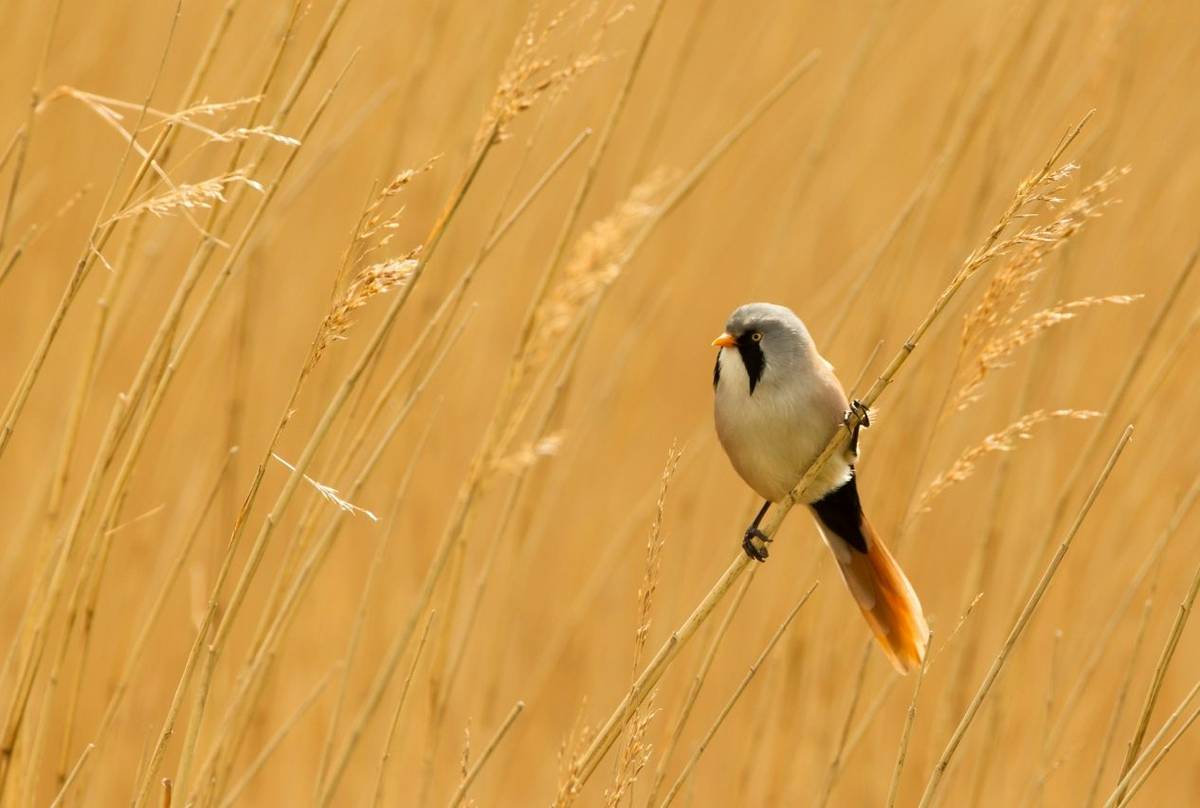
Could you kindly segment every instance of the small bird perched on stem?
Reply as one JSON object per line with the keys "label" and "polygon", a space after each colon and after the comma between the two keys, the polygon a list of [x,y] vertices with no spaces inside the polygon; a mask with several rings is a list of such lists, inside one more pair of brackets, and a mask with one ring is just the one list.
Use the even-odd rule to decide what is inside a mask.
{"label": "small bird perched on stem", "polygon": [[[754,544],[753,538],[769,540],[758,528],[770,505],[786,498],[855,407],[861,426],[869,425],[866,412],[857,401],[850,403],[830,364],[819,354],[805,325],[789,308],[769,303],[751,303],[734,310],[723,332],[712,344],[719,348],[713,376],[717,435],[736,471],[750,487],[766,500],[744,535],[743,548],[754,560],[766,561],[767,550]],[[856,424],[845,452],[830,458],[805,493],[805,498],[854,598],[888,658],[902,674],[921,666],[930,634],[920,603],[906,576],[863,514],[856,483],[855,465],[858,455],[858,428]]]}

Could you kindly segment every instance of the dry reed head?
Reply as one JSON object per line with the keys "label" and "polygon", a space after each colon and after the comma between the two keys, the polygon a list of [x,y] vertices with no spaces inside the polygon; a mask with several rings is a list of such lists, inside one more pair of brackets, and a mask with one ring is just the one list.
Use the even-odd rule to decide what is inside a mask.
{"label": "dry reed head", "polygon": [[1054,410],[1037,410],[1023,416],[999,431],[987,435],[977,444],[965,450],[949,468],[935,476],[919,500],[916,512],[929,512],[933,500],[955,484],[966,480],[974,474],[979,461],[991,453],[1013,451],[1021,440],[1031,440],[1033,427],[1048,420],[1061,418],[1084,420],[1099,417],[1102,413],[1086,410],[1058,409]]}
{"label": "dry reed head", "polygon": [[432,170],[438,158],[434,156],[419,168],[402,170],[379,191],[365,208],[356,226],[353,238],[345,253],[334,287],[340,287],[343,279],[350,271],[355,273],[335,300],[323,322],[313,349],[311,363],[317,362],[330,343],[344,339],[352,324],[352,314],[376,297],[406,287],[417,268],[423,245],[417,245],[400,255],[368,263],[368,259],[383,251],[391,244],[405,208],[398,199],[414,179]]}
{"label": "dry reed head", "polygon": [[1061,196],[1066,180],[1077,170],[1073,163],[1049,175],[1039,186],[1031,187],[1024,205],[1041,204],[1054,213],[1048,222],[1026,226],[1014,235],[996,243],[997,254],[1006,254],[1005,263],[994,273],[979,302],[964,318],[959,351],[960,383],[950,405],[951,410],[961,410],[978,400],[979,391],[990,372],[1005,365],[1013,353],[1051,327],[1073,318],[1078,310],[1105,303],[1125,304],[1136,300],[1137,296],[1120,295],[1082,298],[1037,312],[1018,322],[1019,313],[1027,305],[1034,283],[1044,275],[1046,256],[1068,243],[1091,220],[1097,218],[1113,201],[1109,195],[1112,184],[1127,171],[1111,170],[1085,187],[1065,206]]}
{"label": "dry reed head", "polygon": [[499,143],[511,137],[511,122],[545,96],[550,96],[552,100],[560,98],[578,78],[590,68],[602,61],[599,51],[599,39],[594,37],[583,51],[569,56],[565,60],[554,57],[549,52],[556,34],[574,8],[570,5],[539,26],[537,9],[530,12],[518,33],[475,137],[474,152],[488,142]]}
{"label": "dry reed head", "polygon": [[[655,512],[648,535],[643,576],[637,595],[637,626],[635,631],[632,667],[632,679],[636,682],[648,638],[655,595],[661,572],[661,555],[665,543],[664,518],[667,494],[682,454],[677,444],[673,442],[661,476]],[[656,713],[655,694],[651,693],[631,715],[626,726],[626,736],[617,753],[617,763],[612,786],[604,792],[605,805],[611,808],[616,808],[625,794],[631,789],[650,757],[652,748],[647,739],[647,733],[651,722]]]}
{"label": "dry reed head", "polygon": [[264,189],[260,182],[248,177],[247,169],[243,168],[192,184],[180,184],[168,191],[131,206],[119,212],[107,220],[106,224],[135,217],[144,213],[149,213],[161,218],[178,212],[200,209],[211,209],[215,204],[227,202],[226,191],[231,185],[242,184],[261,193]]}
{"label": "dry reed head", "polygon": [[660,168],[633,188],[627,197],[608,215],[595,222],[579,236],[558,280],[536,311],[529,343],[522,359],[522,375],[527,375],[546,361],[555,344],[564,337],[583,314],[618,278],[623,267],[621,260],[631,240],[648,220],[654,216],[673,177],[673,173]]}

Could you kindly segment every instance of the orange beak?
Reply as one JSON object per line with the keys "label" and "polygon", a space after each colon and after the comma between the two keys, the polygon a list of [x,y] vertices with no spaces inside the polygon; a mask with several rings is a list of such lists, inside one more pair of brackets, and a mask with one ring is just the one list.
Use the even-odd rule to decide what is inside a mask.
{"label": "orange beak", "polygon": [[710,344],[715,347],[732,347],[736,345],[736,339],[728,333],[723,333]]}

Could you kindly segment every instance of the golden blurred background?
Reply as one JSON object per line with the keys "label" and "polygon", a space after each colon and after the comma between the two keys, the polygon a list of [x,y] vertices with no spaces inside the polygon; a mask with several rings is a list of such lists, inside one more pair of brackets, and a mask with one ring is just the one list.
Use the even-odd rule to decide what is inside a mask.
{"label": "golden blurred background", "polygon": [[[524,706],[464,795],[480,805],[659,803],[756,657],[804,591],[821,581],[705,748],[677,797],[677,805],[883,805],[887,799],[916,678],[899,679],[875,648],[806,514],[793,512],[729,625],[677,744],[668,740],[732,595],[687,645],[659,683],[641,740],[649,755],[633,783],[609,754],[576,796],[560,793],[564,766],[629,689],[659,478],[674,441],[683,455],[668,488],[643,666],[724,570],[756,505],[711,432],[711,341],[737,304],[762,299],[791,306],[847,384],[864,391],[1065,132],[1096,110],[1065,155],[1080,165],[1065,198],[1112,169],[1129,167],[1100,216],[1047,257],[1023,313],[1082,298],[1142,294],[1134,303],[1090,306],[1015,350],[962,412],[944,407],[962,368],[961,325],[1003,257],[966,283],[882,398],[866,435],[860,489],[873,523],[897,548],[935,632],[894,804],[914,806],[1027,597],[1127,423],[1136,432],[952,758],[931,805],[1105,804],[1198,564],[1195,516],[1176,511],[1197,478],[1194,314],[1200,295],[1187,261],[1198,241],[1200,5],[1188,2],[753,3],[668,0],[542,8],[511,2],[54,2],[0,2],[6,38],[0,61],[0,391],[11,436],[0,453],[1,804],[102,805],[163,802],[167,777],[178,805],[445,805],[519,700]],[[363,304],[313,365],[310,346],[354,269],[426,242],[498,114],[506,137],[490,144],[441,241],[425,244],[420,274]],[[1008,452],[983,452],[973,473],[915,514],[920,494],[965,451],[1030,411],[1105,410],[1105,418],[1046,420]],[[248,702],[237,698],[261,635],[325,524],[338,526]],[[1200,741],[1185,733],[1135,798],[1189,804],[1200,791]],[[1185,626],[1149,718],[1148,743],[1200,676],[1195,626]],[[341,389],[351,392],[306,473],[379,519],[347,513],[269,454],[296,465]],[[436,163],[382,203],[392,240],[363,257],[362,214],[399,170]],[[211,622],[188,665],[229,540],[261,463],[262,479]],[[653,224],[629,261],[565,286],[591,250],[622,254],[635,239],[622,215]],[[151,396],[129,397],[144,362],[152,387],[167,381],[127,480],[115,486]],[[506,216],[520,210],[446,319],[430,321]],[[265,525],[272,533],[233,622],[224,625],[231,594]],[[167,130],[172,143],[144,180],[126,133],[145,151]],[[405,301],[360,380],[355,366],[400,294]],[[178,200],[236,167],[265,188],[228,179],[191,209]],[[42,364],[31,366],[65,289],[74,292]],[[633,187],[660,168],[657,193],[621,210]],[[198,281],[164,329],[183,278],[199,265]],[[549,266],[551,308],[527,320]],[[521,366],[526,321],[545,350]],[[370,406],[398,368],[399,384],[373,420]],[[177,724],[154,755],[180,681]],[[382,453],[360,487],[353,481],[374,448]],[[363,448],[341,463],[352,434],[363,428]],[[37,367],[27,400],[16,401],[29,367]]]}

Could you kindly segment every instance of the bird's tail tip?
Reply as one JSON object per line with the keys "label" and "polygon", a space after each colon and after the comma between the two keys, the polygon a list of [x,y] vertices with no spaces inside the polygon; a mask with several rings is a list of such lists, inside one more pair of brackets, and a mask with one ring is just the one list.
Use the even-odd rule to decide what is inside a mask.
{"label": "bird's tail tip", "polygon": [[899,673],[906,674],[921,667],[927,652],[930,633],[921,604],[906,576],[884,544],[873,534],[866,554],[861,554],[862,563],[851,565],[851,571],[872,597],[862,598],[855,592],[861,610],[885,653]]}

